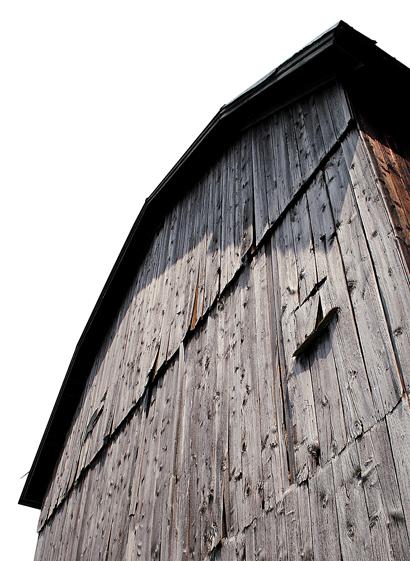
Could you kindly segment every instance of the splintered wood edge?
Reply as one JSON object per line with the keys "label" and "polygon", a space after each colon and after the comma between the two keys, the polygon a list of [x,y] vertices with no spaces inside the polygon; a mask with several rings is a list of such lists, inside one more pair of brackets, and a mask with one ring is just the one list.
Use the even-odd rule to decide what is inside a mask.
{"label": "splintered wood edge", "polygon": [[335,307],[330,310],[318,324],[315,328],[307,337],[304,341],[295,351],[292,356],[296,358],[309,351],[311,347],[315,344],[317,340],[322,334],[326,329],[334,317],[338,315],[339,309],[338,307]]}

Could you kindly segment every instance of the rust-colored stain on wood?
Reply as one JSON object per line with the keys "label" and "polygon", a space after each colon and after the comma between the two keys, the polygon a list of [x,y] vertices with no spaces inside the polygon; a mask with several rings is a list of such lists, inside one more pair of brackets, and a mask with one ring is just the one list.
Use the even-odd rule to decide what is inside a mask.
{"label": "rust-colored stain on wood", "polygon": [[393,148],[387,144],[387,139],[383,138],[372,137],[370,134],[364,133],[364,136],[373,156],[382,181],[382,185],[384,194],[394,227],[395,233],[400,244],[408,267],[410,273],[410,158],[400,154]]}

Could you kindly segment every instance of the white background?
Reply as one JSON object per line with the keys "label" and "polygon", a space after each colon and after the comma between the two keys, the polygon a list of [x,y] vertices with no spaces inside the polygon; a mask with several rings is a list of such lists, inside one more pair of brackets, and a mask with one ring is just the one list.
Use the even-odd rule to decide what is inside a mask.
{"label": "white background", "polygon": [[16,504],[47,421],[76,344],[119,251],[145,199],[222,105],[341,19],[377,41],[379,46],[409,66],[409,22],[404,1],[374,2],[349,1],[337,2],[248,1],[167,2],[91,1],[3,0],[0,10],[0,185],[1,270],[0,274],[1,384],[1,542],[2,558],[15,561],[33,559],[38,511]]}

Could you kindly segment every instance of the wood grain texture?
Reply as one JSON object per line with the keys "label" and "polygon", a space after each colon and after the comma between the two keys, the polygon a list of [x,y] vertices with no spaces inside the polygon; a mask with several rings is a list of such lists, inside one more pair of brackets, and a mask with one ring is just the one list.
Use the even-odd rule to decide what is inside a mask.
{"label": "wood grain texture", "polygon": [[[410,480],[408,446],[410,418],[406,389],[410,345],[405,345],[409,334],[398,329],[407,326],[404,261],[361,136],[353,128],[344,92],[338,84],[329,84],[241,133],[168,213],[156,234],[95,360],[42,509],[36,560],[55,559],[251,560],[369,559],[405,560],[409,549]],[[295,352],[331,313],[330,321],[299,354]]]}

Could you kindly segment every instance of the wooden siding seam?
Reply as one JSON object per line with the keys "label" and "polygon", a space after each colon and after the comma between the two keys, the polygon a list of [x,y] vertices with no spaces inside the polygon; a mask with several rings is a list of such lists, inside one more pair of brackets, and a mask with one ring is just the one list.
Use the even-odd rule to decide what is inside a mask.
{"label": "wooden siding seam", "polygon": [[[156,372],[154,378],[149,377],[149,383],[145,386],[144,391],[141,396],[128,412],[103,445],[94,455],[86,466],[81,471],[71,486],[61,498],[60,502],[58,503],[39,526],[38,531],[41,532],[45,526],[49,524],[52,519],[69,497],[74,489],[79,486],[81,482],[89,471],[93,468],[101,456],[111,445],[118,437],[125,427],[139,410],[141,405],[146,402],[148,393],[158,387],[158,381],[163,378],[179,356],[181,347],[179,347],[172,357],[161,365]],[[217,299],[214,305],[204,317],[199,320],[195,330],[189,331],[181,344],[183,347],[187,346],[196,335],[198,330],[206,323],[210,314],[218,305],[223,304],[223,300],[229,295],[229,291],[233,289],[233,285],[238,282],[244,269],[242,265],[233,278],[227,285],[226,289]],[[347,440],[336,456],[328,461],[323,467],[331,462],[341,454],[345,449],[359,438],[366,434],[380,422],[387,420],[387,416],[392,414],[402,402],[409,406],[407,396],[405,393],[380,419],[376,419],[371,425],[352,438]],[[283,402],[285,403],[287,397],[283,394]],[[288,430],[291,430],[291,424],[289,420]],[[251,259],[255,257],[255,252],[253,252]],[[303,481],[296,485],[304,485]],[[306,480],[309,481],[314,473]]]}
{"label": "wooden siding seam", "polygon": [[[386,423],[388,417],[394,413],[400,404],[399,402],[390,412],[386,414],[386,417],[377,421],[373,427],[371,427],[351,442],[347,443],[340,453],[323,466],[319,467],[317,472],[309,479],[304,482],[300,485],[293,483],[282,495],[281,499],[275,503],[278,514],[282,507],[284,508],[284,502],[290,493],[294,493],[300,488],[306,488],[309,490],[308,495],[310,504],[312,494],[310,484],[316,481],[317,477],[324,473],[324,470],[331,469],[334,493],[333,497],[336,497],[336,490],[333,473],[334,467],[342,454],[346,453],[346,449],[356,446],[358,441],[360,441],[376,427]],[[222,545],[230,543],[257,522],[268,516],[270,511],[261,509],[260,513],[254,517],[235,533],[225,537],[221,537],[208,551],[209,556]],[[337,527],[342,528],[338,519],[340,507],[336,507],[335,510]],[[53,514],[53,516],[62,509],[66,502],[65,500],[56,510]],[[343,551],[340,541],[342,532],[338,531],[338,536],[340,551]],[[42,532],[51,522],[51,517],[44,526]],[[74,488],[78,487],[80,482],[75,484]],[[396,466],[396,461],[393,456],[395,468]],[[86,497],[91,496],[87,493],[85,493]],[[84,471],[83,478],[87,474]],[[365,474],[359,476],[365,478]],[[396,479],[399,480],[397,472]],[[312,511],[312,504],[309,509]],[[132,516],[128,519],[132,520]],[[390,433],[389,438],[391,441]],[[366,463],[361,461],[360,463]]]}

